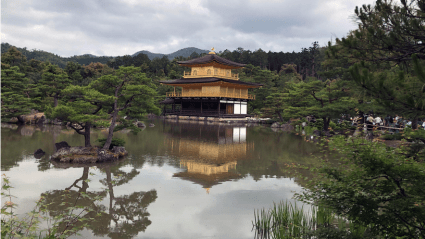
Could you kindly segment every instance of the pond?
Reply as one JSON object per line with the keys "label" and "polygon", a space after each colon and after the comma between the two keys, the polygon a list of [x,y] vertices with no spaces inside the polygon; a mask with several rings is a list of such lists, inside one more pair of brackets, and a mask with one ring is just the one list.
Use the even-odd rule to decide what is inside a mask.
{"label": "pond", "polygon": [[[43,196],[52,203],[49,207],[50,216],[60,215],[66,208],[61,204],[64,197],[76,198],[79,192],[103,197],[98,206],[88,201],[80,200],[77,204],[102,210],[101,215],[85,229],[79,232],[82,238],[253,238],[252,223],[255,209],[268,208],[275,202],[291,199],[294,193],[301,192],[304,178],[294,178],[294,174],[288,166],[294,163],[307,164],[315,164],[316,160],[312,155],[319,154],[319,148],[297,135],[287,132],[274,132],[268,127],[263,126],[237,125],[217,125],[201,122],[175,122],[153,121],[156,127],[148,127],[136,135],[127,131],[116,132],[115,136],[125,140],[129,155],[119,162],[94,166],[77,166],[52,163],[48,159],[54,152],[54,142],[66,141],[72,146],[80,146],[84,144],[84,137],[67,128],[55,126],[34,127],[2,124],[1,141],[1,165],[2,173],[9,177],[13,188],[11,193],[18,197],[13,201],[18,204],[17,213],[21,214],[31,211],[35,206],[38,199]],[[106,137],[107,131],[95,129],[92,135],[92,145],[99,138]],[[36,159],[33,154],[39,147],[47,153],[40,159]]]}

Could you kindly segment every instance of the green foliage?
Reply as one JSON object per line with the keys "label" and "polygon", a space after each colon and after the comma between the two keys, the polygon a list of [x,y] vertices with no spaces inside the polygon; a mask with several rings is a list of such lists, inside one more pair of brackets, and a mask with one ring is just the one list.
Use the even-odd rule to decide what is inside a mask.
{"label": "green foliage", "polygon": [[75,62],[80,64],[84,64],[88,65],[92,62],[100,62],[105,64],[114,57],[103,56],[99,57],[87,54],[78,56],[66,57],[61,57],[55,54],[51,53],[41,50],[36,49],[28,50],[26,47],[22,48],[17,48],[7,43],[1,43],[1,50],[2,54],[8,51],[12,48],[14,48],[18,51],[22,52],[23,56],[24,54],[28,60],[44,61],[48,61],[62,68],[66,66],[68,62]]}
{"label": "green foliage", "polygon": [[[46,103],[51,106],[56,107],[58,104],[59,99],[63,97],[62,90],[66,88],[71,82],[67,75],[59,66],[47,63],[44,68],[41,80],[37,83],[37,89],[40,93],[42,99],[48,99],[52,98],[53,102]],[[45,109],[40,109],[43,110]]]}
{"label": "green foliage", "polygon": [[334,130],[340,131],[347,130],[353,130],[357,127],[353,126],[351,126],[351,122],[349,121],[345,121],[345,120],[339,123],[330,122],[330,127]]}
{"label": "green foliage", "polygon": [[[110,146],[109,147],[110,151],[114,146],[124,146],[125,144],[125,140],[118,138],[112,138],[112,141]],[[105,143],[107,139],[108,138],[101,138],[96,141],[99,142],[102,147]]]}
{"label": "green foliage", "polygon": [[389,134],[383,134],[381,137],[382,139],[387,140],[400,140],[404,138],[402,134],[401,133],[397,133],[391,134],[387,133]]}
{"label": "green foliage", "polygon": [[319,119],[321,118],[315,120],[317,121],[313,123],[310,123],[315,127],[319,129],[323,129],[324,122],[323,119]]}
{"label": "green foliage", "polygon": [[73,86],[71,85],[62,91],[65,102],[54,108],[49,108],[52,110],[47,110],[46,113],[49,118],[58,118],[65,122],[71,122],[70,127],[74,129],[77,133],[85,136],[85,147],[91,146],[90,141],[90,131],[92,126],[100,126],[107,127],[109,116],[104,110],[105,106],[113,103],[114,97],[105,95],[89,87]]}
{"label": "green foliage", "polygon": [[359,225],[368,226],[374,235],[384,235],[388,237],[424,238],[425,228],[423,223],[425,219],[425,192],[421,189],[425,178],[425,166],[422,158],[416,158],[410,155],[407,148],[389,148],[384,144],[377,142],[370,142],[363,139],[352,138],[348,140],[342,137],[335,137],[330,143],[329,147],[337,150],[340,155],[346,155],[339,159],[341,166],[331,166],[325,162],[319,170],[320,176],[313,180],[309,191],[304,192],[301,199],[323,203],[334,210],[338,214]]}
{"label": "green foliage", "polygon": [[112,138],[113,133],[118,116],[119,113],[129,116],[132,118],[139,118],[147,113],[154,113],[159,115],[160,109],[155,104],[156,88],[155,84],[153,84],[151,79],[147,78],[145,74],[141,73],[141,69],[133,66],[121,67],[112,74],[102,76],[90,83],[89,87],[105,95],[113,97],[112,104],[105,105],[105,108],[111,113],[112,119],[110,129],[109,127],[108,139],[103,148],[109,148]]}
{"label": "green foliage", "polygon": [[29,82],[28,78],[25,78],[23,73],[20,73],[20,67],[16,66],[11,67],[2,63],[1,74],[1,96],[2,100],[1,107],[2,108],[1,113],[2,119],[9,119],[12,117],[17,117],[24,114],[28,113],[33,106],[31,100],[25,93]]}

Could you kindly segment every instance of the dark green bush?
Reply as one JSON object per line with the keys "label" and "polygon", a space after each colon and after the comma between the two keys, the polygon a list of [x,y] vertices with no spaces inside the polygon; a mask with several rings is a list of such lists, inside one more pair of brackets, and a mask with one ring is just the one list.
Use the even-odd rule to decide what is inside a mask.
{"label": "dark green bush", "polygon": [[382,139],[387,140],[399,140],[403,139],[403,137],[401,133],[395,133],[393,134],[385,134],[381,136]]}
{"label": "dark green bush", "polygon": [[[111,144],[109,148],[110,150],[115,146],[123,146],[125,145],[125,141],[122,139],[116,138],[112,138],[112,140]],[[105,138],[101,138],[96,141],[100,143],[100,146],[103,146],[106,142],[107,139]]]}
{"label": "dark green bush", "polygon": [[320,130],[322,130],[324,125],[324,123],[323,119],[316,119],[316,122],[311,125],[319,129]]}

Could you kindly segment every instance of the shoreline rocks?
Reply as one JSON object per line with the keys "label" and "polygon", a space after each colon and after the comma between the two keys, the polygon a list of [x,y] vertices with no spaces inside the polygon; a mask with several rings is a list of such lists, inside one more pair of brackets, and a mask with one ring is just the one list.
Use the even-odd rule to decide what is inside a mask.
{"label": "shoreline rocks", "polygon": [[120,159],[128,154],[124,147],[119,147],[115,146],[112,150],[107,150],[97,147],[87,147],[80,146],[76,147],[63,147],[59,149],[51,156],[51,160],[56,161],[63,163],[86,164],[99,163],[108,162],[112,162]]}
{"label": "shoreline rocks", "polygon": [[37,159],[39,159],[45,155],[45,152],[40,148],[41,149],[37,149],[34,153],[34,157]]}

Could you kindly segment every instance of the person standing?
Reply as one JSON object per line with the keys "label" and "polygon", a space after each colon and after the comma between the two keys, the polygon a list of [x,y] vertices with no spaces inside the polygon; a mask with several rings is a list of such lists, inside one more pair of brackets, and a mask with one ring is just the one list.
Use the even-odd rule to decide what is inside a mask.
{"label": "person standing", "polygon": [[[390,116],[389,119],[388,123],[389,121],[389,123],[388,127],[394,127],[394,121],[392,116]],[[391,129],[388,131],[393,132],[393,129],[389,128]]]}
{"label": "person standing", "polygon": [[384,125],[383,124],[382,120],[378,115],[375,119],[375,123],[377,126],[379,130],[380,126]]}

